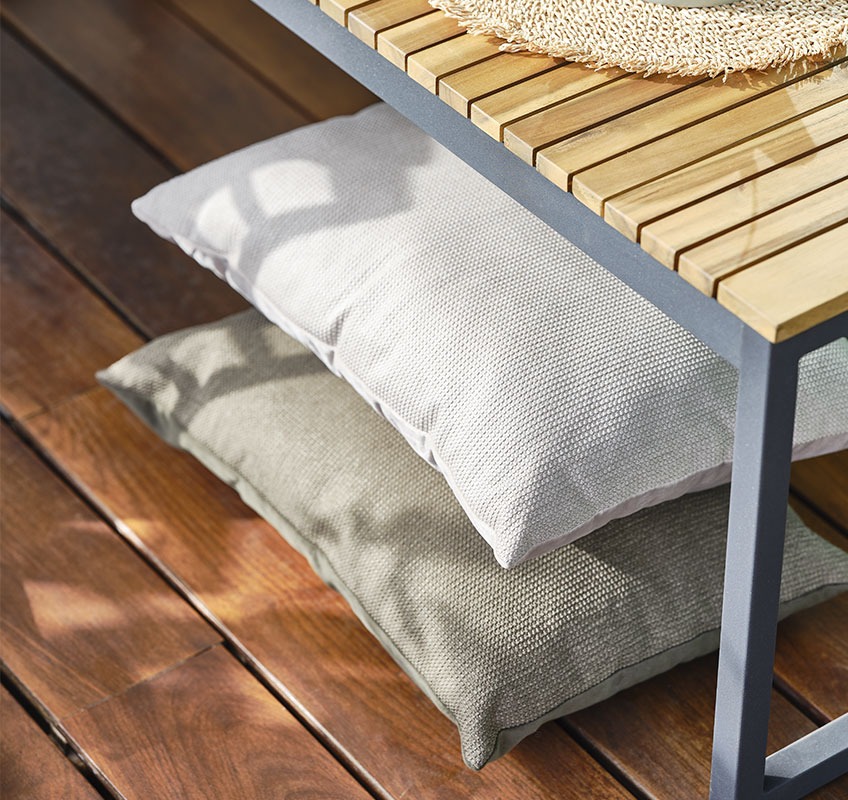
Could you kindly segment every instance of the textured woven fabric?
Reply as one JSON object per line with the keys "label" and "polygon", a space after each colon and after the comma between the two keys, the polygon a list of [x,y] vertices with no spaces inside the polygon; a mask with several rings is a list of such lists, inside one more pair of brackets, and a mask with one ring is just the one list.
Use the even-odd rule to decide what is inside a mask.
{"label": "textured woven fabric", "polygon": [[[494,35],[507,41],[503,49],[539,52],[600,68],[617,67],[639,74],[711,75],[748,70],[763,70],[807,59],[819,60],[848,43],[848,0],[740,0],[724,6],[709,8],[664,7],[644,0],[503,0],[429,0],[433,6],[449,13],[474,32]],[[706,5],[710,0],[655,0],[671,6]]]}
{"label": "textured woven fabric", "polygon": [[[301,550],[327,582],[337,588],[402,666],[459,727],[465,761],[475,769],[505,751],[547,719],[571,712],[716,646],[720,610],[727,489],[689,495],[616,522],[574,544],[508,571],[499,568],[455,501],[440,475],[415,456],[395,430],[371,411],[350,387],[322,368],[319,361],[253,310],[214,324],[166,336],[112,366],[100,379],[167,439],[185,447],[227,482]],[[848,556],[806,530],[794,514],[789,517],[782,592],[784,613],[834,593],[848,582]]]}
{"label": "textured woven fabric", "polygon": [[[376,106],[357,115],[302,129],[226,157],[160,186],[133,204],[137,215],[233,285],[271,320],[307,345],[398,427],[417,452],[442,471],[471,519],[504,566],[513,565],[651,504],[729,479],[737,372],[703,345],[560,236],[386,106]],[[843,340],[808,357],[802,370],[795,457],[848,446],[848,342]]]}

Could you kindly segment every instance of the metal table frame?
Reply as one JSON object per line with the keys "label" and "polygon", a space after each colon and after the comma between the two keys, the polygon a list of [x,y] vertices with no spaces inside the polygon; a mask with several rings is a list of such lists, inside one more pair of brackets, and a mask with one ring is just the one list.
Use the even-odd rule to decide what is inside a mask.
{"label": "metal table frame", "polygon": [[848,771],[848,713],[766,758],[766,751],[799,361],[804,354],[848,334],[848,311],[778,345],[770,342],[656,260],[594,213],[433,95],[306,0],[252,0],[263,9],[556,230],[739,369],[735,441],[726,562],[710,792],[710,800],[796,800]]}

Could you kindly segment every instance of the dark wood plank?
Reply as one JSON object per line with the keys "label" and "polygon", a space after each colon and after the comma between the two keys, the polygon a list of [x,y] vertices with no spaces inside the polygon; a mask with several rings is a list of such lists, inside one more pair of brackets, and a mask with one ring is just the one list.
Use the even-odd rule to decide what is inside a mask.
{"label": "dark wood plank", "polygon": [[7,800],[23,800],[29,798],[40,800],[99,800],[100,795],[86,780],[41,730],[25,711],[5,689],[0,690],[0,795]]}
{"label": "dark wood plank", "polygon": [[314,119],[324,119],[336,115],[352,113],[376,101],[375,97],[357,82],[284,27],[278,24],[249,0],[161,0],[165,4],[181,11],[221,48],[249,67],[289,97]]}
{"label": "dark wood plank", "polygon": [[131,215],[130,201],[173,174],[126,133],[4,32],[0,49],[4,81],[0,100],[3,194],[76,268],[87,275],[147,333],[157,334],[183,325],[213,320],[246,306],[243,300],[210,273],[198,267],[174,247],[164,242]]}
{"label": "dark wood plank", "polygon": [[141,344],[142,340],[107,306],[3,211],[0,215],[0,284],[0,336],[4,345],[0,349],[0,402],[14,415],[20,417],[43,410],[95,385],[94,373]]}
{"label": "dark wood plank", "polygon": [[783,621],[779,628],[775,667],[775,674],[788,694],[803,708],[810,711],[821,719],[833,719],[848,711],[848,617],[848,594],[843,594],[818,606],[799,613]]}
{"label": "dark wood plank", "polygon": [[306,123],[308,117],[217,49],[184,22],[159,4],[143,0],[11,0],[4,4],[4,15],[30,39],[181,169],[187,169],[244,146]]}
{"label": "dark wood plank", "polygon": [[26,422],[29,429],[81,486],[142,542],[210,610],[249,659],[271,678],[285,697],[318,725],[355,764],[390,796],[487,798],[620,798],[628,795],[556,725],[548,725],[506,757],[475,774],[462,765],[456,731],[364,630],[340,596],[324,587],[302,559],[278,535],[192,459],[165,446],[102,390],[96,390]]}
{"label": "dark wood plank", "polygon": [[[775,664],[775,678],[782,691],[807,713],[819,721],[832,719],[848,711],[848,614],[848,594],[843,594],[817,606],[794,615],[783,621],[779,626]],[[807,525],[833,544],[848,551],[848,535],[825,522],[814,510],[794,497],[791,504]],[[817,490],[825,495],[829,487],[824,482]]]}
{"label": "dark wood plank", "polygon": [[[707,797],[708,789],[717,660],[713,655],[679,667],[664,675],[634,687],[601,704],[571,716],[566,724],[574,727],[631,779],[649,797],[658,800]],[[768,752],[774,751],[812,730],[816,727],[784,698],[773,692]],[[848,776],[811,795],[820,800],[844,800],[848,785]]]}
{"label": "dark wood plank", "polygon": [[[628,795],[557,726],[549,725],[513,754],[477,775],[461,766],[455,732],[364,631],[338,596],[324,588],[299,557],[225,489],[192,461],[162,445],[97,390],[29,423],[70,472],[90,489],[105,510],[188,587],[187,591],[219,620],[236,646],[345,756],[377,793],[422,797],[572,797],[617,798]],[[222,284],[150,234],[125,211],[130,199],[171,173],[141,145],[34,58],[13,58],[21,69],[11,81],[6,70],[8,48],[4,46],[3,173],[7,197],[81,269],[87,272],[150,333],[220,316],[241,303]],[[185,664],[173,671],[179,675],[151,700],[143,686],[129,690],[130,700],[108,700],[104,718],[86,712],[79,736],[100,748],[93,753],[130,797],[172,796],[173,787],[164,781],[192,782],[194,771],[222,769],[242,782],[229,796],[263,796],[282,772],[261,745],[258,770],[273,777],[254,784],[252,752],[223,753],[215,736],[210,744],[193,738],[202,709],[185,718],[176,708],[187,689]],[[159,0],[191,18],[207,42],[233,38],[228,54],[296,100],[294,53],[266,50],[281,30],[275,23],[245,25],[250,35],[242,39],[242,13],[252,5],[241,0]],[[163,30],[150,26],[153,57],[111,46],[107,55],[84,53],[77,38],[73,58],[111,68],[127,54],[139,64],[154,64],[160,78],[142,99],[121,97],[112,80],[84,70],[73,74],[137,131],[149,136],[139,125],[155,125],[150,141],[173,158],[194,145],[167,132],[189,121],[146,115],[145,104],[169,104],[155,95],[167,91],[178,56],[159,51]],[[789,691],[806,695],[811,712],[827,717],[837,705],[839,687],[827,678],[837,647],[827,647],[826,635],[845,626],[842,606],[826,604],[789,632],[778,655],[778,677]],[[139,10],[142,2],[85,0],[95,32],[104,11],[133,31],[131,43],[147,41],[148,29],[135,31],[135,22],[163,15]],[[692,770],[703,773],[702,762],[691,768],[674,760],[689,757],[685,747],[670,762],[685,772],[681,782],[670,781],[663,797],[678,797],[674,789],[694,785]],[[788,736],[799,717],[781,700],[777,726]],[[203,695],[216,682],[218,671],[190,673]],[[238,729],[239,709],[216,716],[218,727]],[[645,780],[638,751],[631,754],[636,782]],[[326,85],[326,107],[335,114],[336,87]],[[689,736],[691,727],[660,732],[668,739]],[[7,161],[8,130],[15,131],[14,161]],[[810,647],[824,659],[824,664],[803,663]],[[644,759],[667,757],[657,748],[642,751]],[[649,701],[637,706],[643,718],[654,713]],[[249,53],[252,35],[262,37],[255,56]],[[44,15],[53,13],[48,0],[36,0]],[[140,719],[147,725],[131,742],[126,731],[138,730]],[[45,390],[61,389],[61,381],[45,380]],[[40,85],[43,90],[26,107],[30,91]],[[6,108],[10,89],[14,92],[13,115]],[[142,754],[129,758],[127,751],[138,744]],[[102,735],[119,727],[111,743]],[[698,726],[712,713],[701,709]],[[212,131],[203,147],[215,147]],[[240,691],[227,701],[240,705]],[[64,312],[74,314],[72,297]],[[240,681],[251,680],[242,668]],[[824,665],[823,681],[815,670]],[[820,488],[814,476],[809,489]]]}
{"label": "dark wood plank", "polygon": [[826,515],[841,528],[843,533],[848,532],[848,450],[843,450],[826,456],[795,462],[792,468],[792,485],[794,490],[808,502]]}
{"label": "dark wood plank", "polygon": [[3,425],[0,429],[4,499],[2,510],[3,547],[0,552],[2,637],[0,645],[3,660],[36,700],[60,719],[135,684],[221,640],[214,630],[114,533]]}
{"label": "dark wood plank", "polygon": [[231,800],[235,798],[277,798],[363,800],[370,797],[304,727],[221,646],[211,649],[66,721],[66,728],[83,752],[127,799],[179,797],[183,800]]}

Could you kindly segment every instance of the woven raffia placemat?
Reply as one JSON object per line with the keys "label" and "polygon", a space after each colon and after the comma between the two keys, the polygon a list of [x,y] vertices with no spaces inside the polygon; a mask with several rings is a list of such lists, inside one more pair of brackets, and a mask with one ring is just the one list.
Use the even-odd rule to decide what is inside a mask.
{"label": "woven raffia placemat", "polygon": [[642,74],[666,73],[672,75],[715,75],[744,70],[762,70],[808,59],[821,60],[848,43],[848,0],[741,0],[732,4],[705,8],[679,8],[638,0],[430,0],[430,4],[456,18],[472,32],[493,35],[505,40],[503,50],[527,50],[579,62],[598,68],[615,67]]}

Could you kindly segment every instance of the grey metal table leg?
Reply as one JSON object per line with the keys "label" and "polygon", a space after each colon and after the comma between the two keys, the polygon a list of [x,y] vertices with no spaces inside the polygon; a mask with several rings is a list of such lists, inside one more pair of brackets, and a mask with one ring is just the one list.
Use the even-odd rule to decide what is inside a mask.
{"label": "grey metal table leg", "polygon": [[710,795],[711,800],[749,800],[762,797],[775,642],[797,382],[797,360],[748,329],[743,333],[727,552]]}
{"label": "grey metal table leg", "polygon": [[803,796],[833,779],[848,772],[848,712],[817,730],[770,756],[766,759],[765,796],[768,800],[792,800]]}
{"label": "grey metal table leg", "polygon": [[791,454],[797,388],[798,352],[768,342],[749,329],[743,335],[729,523],[710,794],[711,800],[750,800],[799,798],[848,769],[848,738],[844,738],[847,718],[842,718],[768,758],[767,773],[766,751]]}

